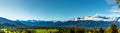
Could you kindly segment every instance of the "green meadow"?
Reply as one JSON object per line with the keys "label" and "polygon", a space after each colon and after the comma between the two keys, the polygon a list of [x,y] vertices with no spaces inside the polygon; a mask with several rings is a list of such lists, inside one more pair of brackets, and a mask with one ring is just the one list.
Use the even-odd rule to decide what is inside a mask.
{"label": "green meadow", "polygon": [[60,31],[56,29],[35,29],[36,33],[55,33]]}

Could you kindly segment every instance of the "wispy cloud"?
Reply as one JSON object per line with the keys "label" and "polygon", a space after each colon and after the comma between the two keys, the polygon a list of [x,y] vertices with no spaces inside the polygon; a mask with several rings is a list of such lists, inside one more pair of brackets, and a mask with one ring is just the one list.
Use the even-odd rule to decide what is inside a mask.
{"label": "wispy cloud", "polygon": [[120,8],[117,7],[119,6],[114,6],[109,10],[107,11],[114,12],[120,13]]}
{"label": "wispy cloud", "polygon": [[113,13],[115,14],[110,14],[106,16],[113,17],[120,17],[120,14],[119,14]]}
{"label": "wispy cloud", "polygon": [[112,17],[120,17],[120,8],[117,7],[119,6],[112,6],[111,8],[107,10],[110,14],[96,13],[95,15],[103,16]]}
{"label": "wispy cloud", "polygon": [[[107,10],[113,13],[117,12],[118,13],[119,12],[120,14],[120,8],[118,8],[117,4],[116,6],[112,6],[111,9]],[[105,0],[107,4],[115,4],[116,2],[116,0]]]}
{"label": "wispy cloud", "polygon": [[[112,17],[120,17],[120,12],[119,14],[117,13],[107,14],[97,13],[97,16],[101,16]],[[96,14],[95,15],[96,17]]]}
{"label": "wispy cloud", "polygon": [[117,2],[114,0],[104,0],[108,3],[106,4],[115,4]]}

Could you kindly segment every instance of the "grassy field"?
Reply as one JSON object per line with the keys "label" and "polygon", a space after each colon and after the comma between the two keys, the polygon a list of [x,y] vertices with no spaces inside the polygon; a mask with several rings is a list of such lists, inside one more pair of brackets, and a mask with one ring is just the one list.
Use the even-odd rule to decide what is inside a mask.
{"label": "grassy field", "polygon": [[35,29],[36,33],[55,33],[60,31],[56,29]]}
{"label": "grassy field", "polygon": [[4,28],[6,29],[0,29],[0,33],[2,32],[3,33],[56,33],[60,31],[57,29],[27,29],[23,30],[17,29],[8,29]]}
{"label": "grassy field", "polygon": [[113,25],[109,25],[111,26],[107,28],[102,29],[104,28],[84,28],[74,27],[62,28],[58,27],[54,28],[56,27],[51,28],[53,27],[49,27],[43,28],[44,27],[39,28],[41,27],[33,28],[34,27],[30,28],[6,28],[0,29],[0,33],[120,33],[120,28],[116,28],[118,27],[114,24],[111,24]]}

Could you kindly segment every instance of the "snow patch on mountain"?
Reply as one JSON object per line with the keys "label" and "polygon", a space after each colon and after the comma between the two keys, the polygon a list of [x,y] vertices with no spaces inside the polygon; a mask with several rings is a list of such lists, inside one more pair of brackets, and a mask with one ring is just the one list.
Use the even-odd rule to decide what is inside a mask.
{"label": "snow patch on mountain", "polygon": [[69,20],[74,21],[84,20],[88,20],[99,21],[114,21],[119,17],[108,17],[96,16],[87,16],[82,18],[77,17],[79,18],[73,18]]}

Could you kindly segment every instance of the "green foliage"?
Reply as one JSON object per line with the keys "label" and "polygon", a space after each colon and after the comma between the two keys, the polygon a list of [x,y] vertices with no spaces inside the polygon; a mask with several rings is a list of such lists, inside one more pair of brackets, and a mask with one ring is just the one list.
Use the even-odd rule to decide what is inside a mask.
{"label": "green foliage", "polygon": [[114,24],[113,24],[105,30],[105,33],[117,33],[117,26]]}
{"label": "green foliage", "polygon": [[[50,28],[49,27],[43,28],[44,27],[38,28],[39,27],[35,28],[37,27],[30,28],[26,28],[22,29],[21,27],[21,29],[15,28],[17,29],[12,29],[12,28],[5,31],[18,32],[22,33],[20,32],[25,33],[120,33],[120,27],[118,30],[117,27],[115,24],[112,24],[111,26],[105,29],[99,28],[82,28],[74,27],[60,28],[61,27],[57,28],[58,27]],[[0,33],[4,33],[6,32],[2,31]]]}
{"label": "green foliage", "polygon": [[101,27],[98,32],[99,33],[104,33],[104,31]]}
{"label": "green foliage", "polygon": [[118,33],[120,33],[120,28],[118,28]]}

